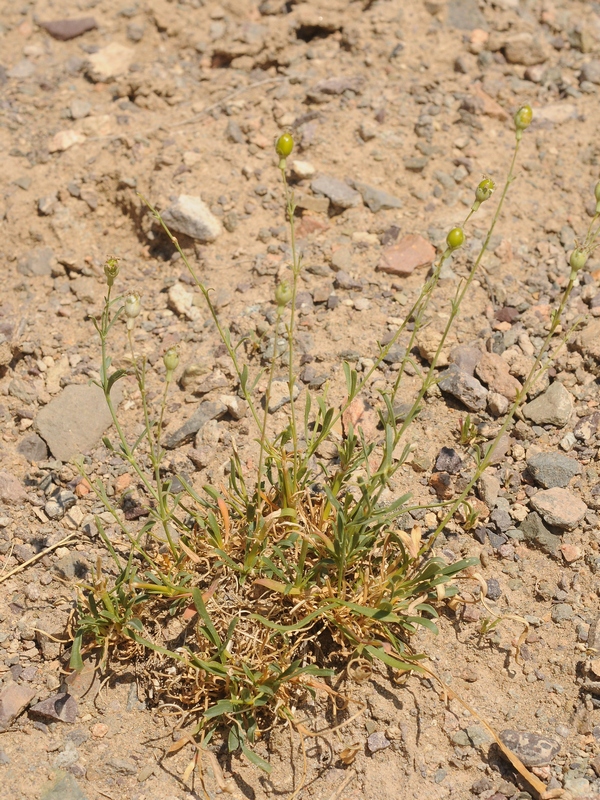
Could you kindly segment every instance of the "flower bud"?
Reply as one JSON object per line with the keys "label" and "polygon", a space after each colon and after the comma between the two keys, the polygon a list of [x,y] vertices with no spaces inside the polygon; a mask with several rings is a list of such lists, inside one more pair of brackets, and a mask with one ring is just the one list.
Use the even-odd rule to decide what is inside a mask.
{"label": "flower bud", "polygon": [[119,273],[119,259],[113,256],[107,257],[104,267],[104,271],[107,281],[108,286],[111,287],[113,286],[115,280]]}
{"label": "flower bud", "polygon": [[292,287],[288,281],[284,279],[277,285],[275,292],[275,298],[277,306],[281,308],[289,303],[292,298],[293,292]]}
{"label": "flower bud", "polygon": [[484,178],[478,185],[475,193],[476,199],[479,203],[483,202],[489,199],[493,193],[495,189],[495,185],[494,181],[488,178]]}
{"label": "flower bud", "polygon": [[165,353],[163,357],[163,362],[166,369],[166,379],[168,383],[172,380],[172,376],[179,363],[179,354],[176,347],[170,347]]}
{"label": "flower bud", "polygon": [[584,249],[578,247],[572,251],[569,261],[572,272],[573,274],[581,270],[585,265],[589,257],[589,253]]}
{"label": "flower bud", "polygon": [[516,130],[516,134],[517,140],[520,140],[522,136],[522,131],[528,127],[531,123],[533,114],[531,106],[529,104],[525,104],[515,113],[514,119]]}
{"label": "flower bud", "polygon": [[446,241],[448,248],[452,251],[462,246],[465,240],[465,236],[463,230],[459,227],[455,227],[449,232],[447,236]]}
{"label": "flower bud", "polygon": [[284,133],[277,139],[276,146],[276,151],[281,159],[286,159],[292,152],[294,145],[294,141],[292,135],[288,133]]}
{"label": "flower bud", "polygon": [[135,322],[135,318],[140,315],[141,307],[141,299],[139,293],[132,293],[125,298],[124,312],[127,318],[127,330],[130,331],[133,329]]}

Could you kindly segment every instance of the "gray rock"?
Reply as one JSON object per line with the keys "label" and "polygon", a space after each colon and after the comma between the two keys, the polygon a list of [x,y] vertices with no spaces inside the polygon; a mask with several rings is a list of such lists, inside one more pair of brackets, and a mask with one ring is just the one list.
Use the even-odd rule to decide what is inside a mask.
{"label": "gray rock", "polygon": [[576,439],[587,443],[593,436],[597,435],[600,430],[600,412],[593,412],[595,413],[579,419],[573,430],[573,434]]}
{"label": "gray rock", "polygon": [[163,220],[172,232],[183,234],[201,242],[207,243],[215,241],[222,232],[221,222],[215,217],[199,196],[181,195],[162,213]]}
{"label": "gray rock", "polygon": [[[272,382],[269,400],[269,413],[273,413],[278,410],[284,405],[290,402],[290,396],[288,382],[281,380],[276,380]],[[294,383],[293,390],[294,400],[299,396],[299,387]]]}
{"label": "gray rock", "polygon": [[0,731],[6,730],[12,723],[23,711],[35,696],[35,692],[32,688],[14,683],[9,683],[5,685],[0,693]]}
{"label": "gray rock", "polygon": [[9,757],[3,749],[0,749],[0,766],[6,765],[10,763],[10,759]]}
{"label": "gray rock", "polygon": [[235,120],[231,119],[228,122],[225,133],[227,137],[232,143],[241,144],[246,144],[246,138],[241,129],[238,123]]}
{"label": "gray rock", "polygon": [[40,22],[40,27],[44,28],[53,38],[62,41],[70,40],[96,28],[97,24],[93,17],[77,18],[56,20],[45,22]]}
{"label": "gray rock", "polygon": [[[86,453],[95,446],[102,435],[113,421],[101,388],[94,385],[69,385],[53,400],[39,412],[35,421],[35,425],[39,433],[46,442],[54,457],[65,462],[77,455]],[[115,408],[122,400],[122,388],[117,382],[113,387],[111,395]]]}
{"label": "gray rock", "polygon": [[507,729],[498,734],[502,742],[520,758],[524,765],[528,767],[548,765],[560,751],[560,745],[556,740],[531,732],[518,731]]}
{"label": "gray rock", "polygon": [[532,401],[524,405],[523,413],[526,418],[539,425],[550,424],[563,428],[569,420],[573,411],[573,400],[571,395],[560,382],[554,381],[547,390]]}
{"label": "gray rock", "polygon": [[376,213],[383,209],[388,209],[401,208],[403,204],[402,200],[380,189],[358,181],[354,181],[354,187],[362,196],[364,204],[374,213]]}
{"label": "gray rock", "polygon": [[35,433],[31,433],[20,440],[17,446],[17,451],[28,460],[32,462],[45,461],[48,456],[48,450],[45,442]]}
{"label": "gray rock", "polygon": [[594,60],[581,65],[580,82],[586,81],[595,84],[600,84],[600,60]]}
{"label": "gray rock", "polygon": [[573,477],[582,473],[582,468],[576,460],[568,457],[561,453],[556,452],[554,453],[539,453],[529,458],[527,462],[529,472],[537,483],[547,489],[556,487],[565,488]]}
{"label": "gray rock", "polygon": [[535,512],[530,512],[519,528],[524,535],[526,541],[546,553],[555,557],[559,557],[561,540],[560,535],[554,533],[547,528],[539,514]]}
{"label": "gray rock", "polygon": [[586,504],[573,494],[565,489],[557,487],[537,492],[530,500],[531,507],[538,512],[548,525],[568,530],[573,530],[583,518],[587,510]]}
{"label": "gray rock", "polygon": [[89,568],[87,563],[79,553],[71,551],[57,559],[53,566],[54,572],[67,580],[82,579],[87,575]]}
{"label": "gray rock", "polygon": [[447,22],[449,26],[462,30],[472,30],[475,28],[487,29],[487,24],[485,18],[479,8],[479,3],[475,0],[450,0],[448,4],[448,9]]}
{"label": "gray rock", "polygon": [[453,474],[457,474],[461,469],[463,465],[463,461],[457,452],[453,448],[443,447],[438,454],[435,464],[435,469],[438,471],[444,471]]}
{"label": "gray rock", "polygon": [[568,604],[564,603],[559,603],[554,605],[551,612],[551,618],[553,622],[558,623],[565,621],[571,620],[574,614],[572,606]]}
{"label": "gray rock", "polygon": [[78,704],[74,697],[67,693],[60,693],[36,704],[30,708],[30,713],[46,718],[71,724],[76,721],[78,710]]}
{"label": "gray rock", "polygon": [[466,406],[470,411],[481,411],[485,409],[486,405],[486,399],[488,392],[477,379],[461,371],[456,365],[452,364],[442,375],[438,385],[442,391],[452,395]]}
{"label": "gray rock", "polygon": [[40,796],[40,800],[89,800],[71,773],[59,773],[53,784]]}
{"label": "gray rock", "polygon": [[44,507],[45,512],[50,519],[60,519],[64,516],[66,512],[76,504],[77,500],[76,496],[71,491],[64,489],[57,489],[52,495],[46,503]]}
{"label": "gray rock", "polygon": [[333,205],[343,209],[355,207],[361,204],[361,195],[344,181],[325,175],[321,175],[313,180],[311,184],[311,188],[313,192],[324,195],[329,198]]}
{"label": "gray rock", "polygon": [[9,78],[20,80],[26,79],[32,76],[35,72],[35,66],[28,58],[23,58],[18,62],[6,73]]}
{"label": "gray rock", "polygon": [[498,580],[494,578],[486,579],[487,591],[487,598],[493,601],[498,600],[502,594],[502,591]]}
{"label": "gray rock", "polygon": [[164,443],[165,447],[172,449],[178,447],[192,438],[202,429],[205,424],[211,420],[223,417],[227,412],[227,406],[221,402],[204,401],[199,406],[192,416],[180,427],[172,433],[167,436]]}
{"label": "gray rock", "polygon": [[472,725],[467,727],[466,732],[473,747],[478,747],[491,741],[491,737],[481,725]]}
{"label": "gray rock", "polygon": [[9,384],[8,389],[9,395],[18,399],[25,404],[31,404],[36,402],[37,398],[37,394],[35,388],[30,383],[20,378],[14,377]]}
{"label": "gray rock", "polygon": [[453,733],[450,738],[452,743],[458,746],[463,747],[470,747],[471,743],[466,730],[458,730]]}
{"label": "gray rock", "polygon": [[496,504],[501,487],[500,482],[494,475],[484,472],[478,482],[478,490],[481,500],[492,510]]}
{"label": "gray rock", "polygon": [[382,732],[376,731],[369,736],[367,740],[367,746],[371,754],[381,751],[389,747],[391,743]]}
{"label": "gray rock", "polygon": [[500,509],[495,509],[490,516],[490,520],[494,523],[500,532],[505,532],[511,528],[513,524],[511,516],[507,511]]}
{"label": "gray rock", "polygon": [[484,353],[477,347],[469,345],[458,345],[452,349],[449,355],[449,361],[455,364],[465,373],[469,375],[474,376],[476,366]]}
{"label": "gray rock", "polygon": [[17,271],[21,274],[27,277],[35,277],[51,275],[53,266],[57,263],[53,250],[49,247],[40,247],[27,251],[19,261],[17,267]]}
{"label": "gray rock", "polygon": [[76,97],[71,103],[69,110],[73,119],[83,119],[88,116],[88,115],[92,109],[92,104],[86,100],[82,100],[80,97]]}
{"label": "gray rock", "polygon": [[0,502],[8,504],[19,504],[27,501],[27,494],[20,482],[15,476],[8,472],[4,471],[0,471]]}

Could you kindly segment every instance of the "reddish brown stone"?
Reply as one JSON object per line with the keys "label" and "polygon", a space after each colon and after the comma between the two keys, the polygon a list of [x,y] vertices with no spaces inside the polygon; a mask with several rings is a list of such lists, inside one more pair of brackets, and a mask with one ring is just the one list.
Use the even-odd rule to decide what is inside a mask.
{"label": "reddish brown stone", "polygon": [[409,276],[418,267],[430,265],[435,257],[436,251],[432,244],[422,237],[414,233],[403,237],[399,242],[384,249],[377,268],[380,271],[403,277]]}

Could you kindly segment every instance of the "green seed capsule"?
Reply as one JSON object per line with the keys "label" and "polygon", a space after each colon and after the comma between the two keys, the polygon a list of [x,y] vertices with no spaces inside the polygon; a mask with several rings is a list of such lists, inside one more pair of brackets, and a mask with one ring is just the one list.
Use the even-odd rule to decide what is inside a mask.
{"label": "green seed capsule", "polygon": [[104,266],[104,271],[107,281],[108,286],[111,287],[113,286],[115,280],[119,273],[119,258],[112,256],[108,257]]}
{"label": "green seed capsule", "polygon": [[166,369],[166,379],[169,383],[172,378],[173,373],[177,367],[179,363],[179,355],[176,347],[170,347],[166,352],[163,357],[163,362]]}
{"label": "green seed capsule", "polygon": [[275,299],[278,307],[282,307],[288,304],[292,298],[293,292],[292,287],[287,280],[283,280],[277,285],[275,292]]}
{"label": "green seed capsule", "polygon": [[476,200],[480,203],[485,201],[489,199],[493,193],[495,189],[495,185],[494,181],[488,178],[484,178],[479,184],[475,192],[476,196]]}
{"label": "green seed capsule", "polygon": [[141,311],[141,299],[139,293],[133,293],[125,298],[124,312],[127,319],[127,330],[130,331],[134,328],[135,320]]}
{"label": "green seed capsule", "polygon": [[462,246],[465,240],[464,231],[459,227],[454,227],[448,234],[446,240],[447,245],[450,250],[454,250]]}
{"label": "green seed capsule", "polygon": [[292,135],[288,133],[283,133],[278,139],[276,143],[276,151],[280,158],[284,159],[291,155],[294,145],[294,141]]}
{"label": "green seed capsule", "polygon": [[522,137],[522,131],[528,127],[531,123],[533,115],[532,107],[528,104],[524,104],[515,114],[514,119],[516,130],[517,141]]}
{"label": "green seed capsule", "polygon": [[573,272],[577,272],[582,269],[585,265],[590,254],[583,249],[577,248],[571,252],[569,261],[570,265]]}

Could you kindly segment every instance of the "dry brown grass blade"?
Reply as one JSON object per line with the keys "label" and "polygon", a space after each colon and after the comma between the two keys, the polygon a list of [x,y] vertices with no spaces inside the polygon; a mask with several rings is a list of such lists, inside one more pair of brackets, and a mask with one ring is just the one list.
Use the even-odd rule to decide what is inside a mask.
{"label": "dry brown grass blade", "polygon": [[202,560],[197,554],[188,547],[180,539],[179,545],[185,554],[192,562],[196,564],[201,564]]}
{"label": "dry brown grass blade", "polygon": [[458,695],[432,670],[422,665],[423,670],[438,682],[443,689],[446,696],[456,700],[478,720],[492,737],[499,748],[517,771],[525,779],[538,795],[540,800],[550,799],[547,793],[547,788],[543,782],[527,769],[519,757],[503,744],[496,732],[486,720],[468,703]]}
{"label": "dry brown grass blade", "polygon": [[22,571],[30,565],[42,558],[48,553],[72,540],[76,535],[75,531],[66,537],[41,551],[31,558],[4,575],[0,576],[0,583],[2,583],[12,576]]}
{"label": "dry brown grass blade", "polygon": [[230,517],[228,508],[225,502],[222,498],[218,498],[217,502],[220,511],[223,518],[224,538],[226,545],[230,536]]}

